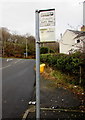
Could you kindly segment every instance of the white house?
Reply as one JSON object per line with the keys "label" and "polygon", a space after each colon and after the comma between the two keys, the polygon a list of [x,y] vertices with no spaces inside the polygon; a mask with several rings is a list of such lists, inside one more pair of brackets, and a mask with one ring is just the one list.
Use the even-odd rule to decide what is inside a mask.
{"label": "white house", "polygon": [[76,51],[84,51],[85,49],[85,32],[81,31],[69,30],[68,28],[63,35],[59,43],[59,49],[60,53],[68,54]]}

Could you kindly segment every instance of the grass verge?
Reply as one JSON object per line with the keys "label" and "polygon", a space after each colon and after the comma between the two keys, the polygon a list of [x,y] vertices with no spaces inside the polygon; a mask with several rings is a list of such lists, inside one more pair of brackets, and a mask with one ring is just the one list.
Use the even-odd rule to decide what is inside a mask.
{"label": "grass verge", "polygon": [[80,95],[81,93],[81,95],[84,94],[84,90],[81,86],[77,85],[76,85],[72,82],[74,78],[75,77],[73,77],[70,75],[69,74],[67,75],[57,70],[54,70],[48,66],[47,65],[43,74],[42,72],[42,76],[47,80],[53,81],[51,82],[51,86],[49,87],[62,87],[66,89],[68,89],[75,93]]}

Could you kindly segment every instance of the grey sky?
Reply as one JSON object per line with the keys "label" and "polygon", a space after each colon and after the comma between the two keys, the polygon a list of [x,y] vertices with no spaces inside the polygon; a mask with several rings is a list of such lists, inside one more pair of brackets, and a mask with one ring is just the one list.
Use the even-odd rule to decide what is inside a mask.
{"label": "grey sky", "polygon": [[0,27],[7,27],[9,30],[18,32],[20,34],[24,34],[28,33],[32,35],[35,35],[35,10],[38,9],[48,9],[55,8],[56,10],[56,39],[59,38],[60,34],[60,33],[64,33],[66,29],[75,29],[79,30],[83,23],[83,6],[82,2],[85,0],[0,0],[1,3],[0,6],[2,12],[0,12],[2,20],[1,22],[0,20]]}

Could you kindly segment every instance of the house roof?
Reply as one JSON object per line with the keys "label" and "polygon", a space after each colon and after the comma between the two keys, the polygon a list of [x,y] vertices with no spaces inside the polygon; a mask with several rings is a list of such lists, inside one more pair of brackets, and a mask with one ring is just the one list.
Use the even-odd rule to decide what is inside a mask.
{"label": "house roof", "polygon": [[67,29],[70,31],[78,35],[75,37],[75,39],[80,37],[85,36],[85,31],[81,31],[71,30]]}
{"label": "house roof", "polygon": [[83,31],[72,30],[68,29],[70,31],[76,34],[82,33]]}
{"label": "house roof", "polygon": [[80,37],[85,36],[85,32],[81,32],[83,33],[79,33],[75,38],[79,38]]}

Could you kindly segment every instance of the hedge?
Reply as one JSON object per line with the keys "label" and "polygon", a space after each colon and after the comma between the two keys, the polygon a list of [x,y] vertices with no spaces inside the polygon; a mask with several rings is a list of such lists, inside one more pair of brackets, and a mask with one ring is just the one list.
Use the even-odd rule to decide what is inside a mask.
{"label": "hedge", "polygon": [[76,76],[77,79],[79,79],[80,75],[80,65],[82,69],[81,73],[82,72],[81,76],[83,80],[83,85],[85,82],[85,77],[84,73],[85,69],[85,54],[77,53],[75,53],[71,55],[61,54],[41,54],[41,58],[40,56],[41,62],[42,62],[46,63],[54,69],[60,70],[61,71],[67,74],[73,75]]}
{"label": "hedge", "polygon": [[40,50],[41,55],[42,54],[52,53],[56,52],[55,51],[47,47],[41,47]]}

